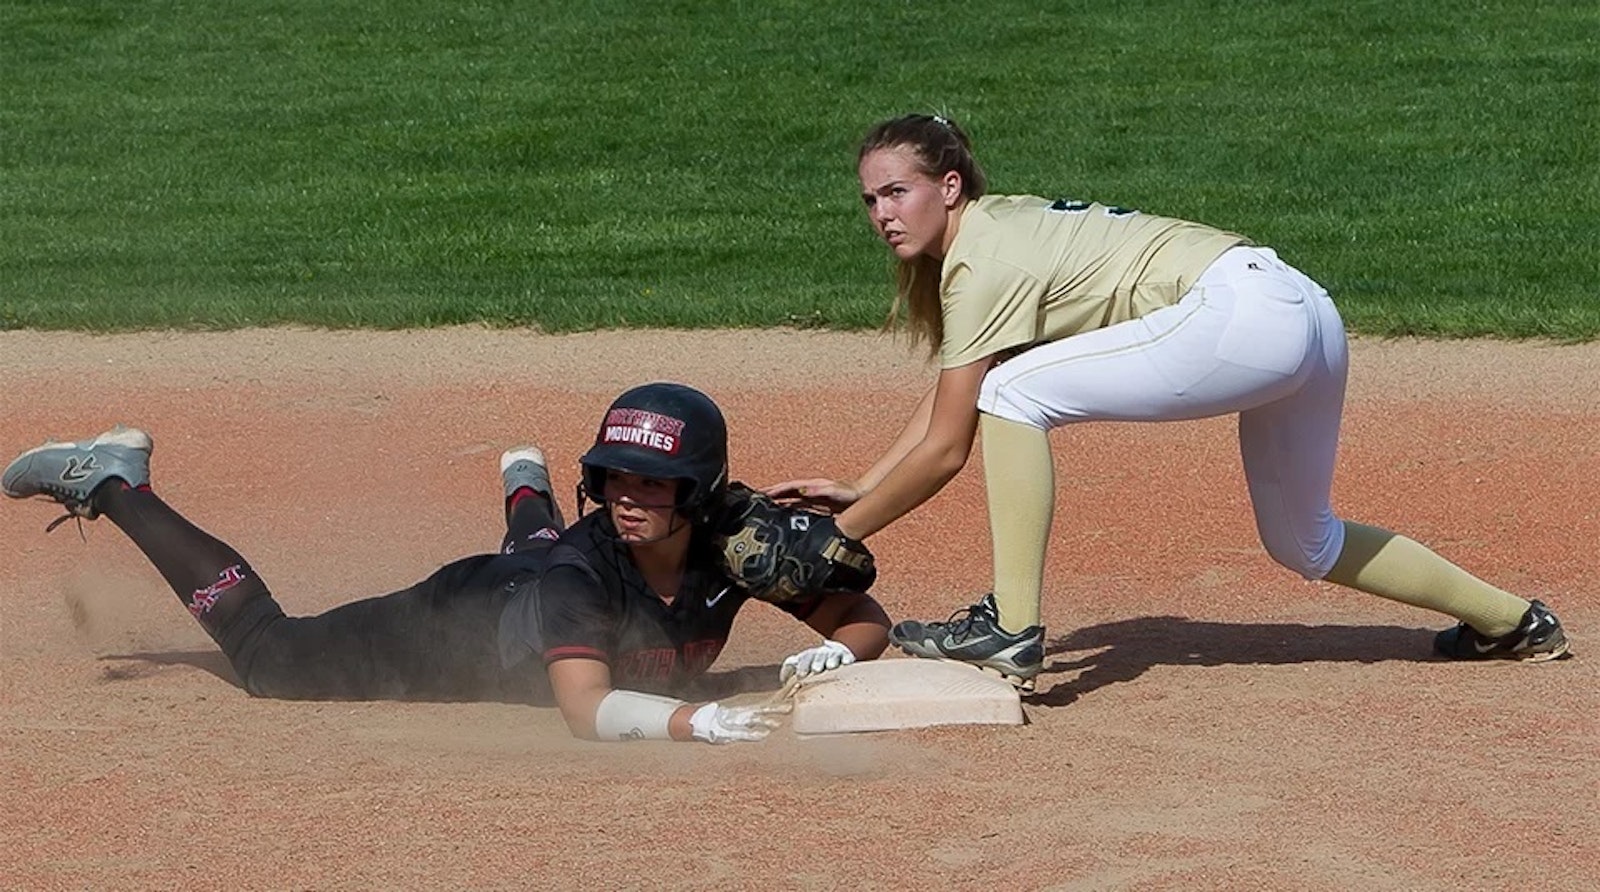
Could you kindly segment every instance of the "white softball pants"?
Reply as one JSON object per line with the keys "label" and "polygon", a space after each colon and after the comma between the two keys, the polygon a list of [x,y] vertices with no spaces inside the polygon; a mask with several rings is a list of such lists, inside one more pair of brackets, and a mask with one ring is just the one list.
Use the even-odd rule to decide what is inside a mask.
{"label": "white softball pants", "polygon": [[1272,559],[1312,580],[1325,576],[1343,548],[1344,528],[1331,509],[1330,496],[1348,364],[1346,336],[1337,310],[1325,289],[1263,247],[1236,247],[1219,256],[1178,303],[1139,318],[1035,347],[992,368],[983,382],[978,409],[1001,418],[1046,429],[1086,421],[1174,421],[1237,413],[1239,443],[1259,535]]}

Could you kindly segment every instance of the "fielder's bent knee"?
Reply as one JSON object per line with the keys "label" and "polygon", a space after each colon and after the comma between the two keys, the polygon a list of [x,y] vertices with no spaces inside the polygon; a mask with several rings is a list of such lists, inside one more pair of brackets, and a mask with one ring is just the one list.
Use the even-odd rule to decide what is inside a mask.
{"label": "fielder's bent knee", "polygon": [[1276,562],[1308,580],[1321,580],[1332,569],[1343,547],[1344,531],[1342,523],[1336,520],[1330,524],[1323,525],[1309,542],[1302,542],[1290,531],[1280,527],[1272,530],[1260,529],[1261,541],[1268,555]]}
{"label": "fielder's bent knee", "polygon": [[978,401],[979,411],[1000,419],[1030,426],[1047,431],[1052,425],[1037,402],[1019,394],[1016,388],[1007,386],[1008,380],[995,369],[989,372],[982,381]]}

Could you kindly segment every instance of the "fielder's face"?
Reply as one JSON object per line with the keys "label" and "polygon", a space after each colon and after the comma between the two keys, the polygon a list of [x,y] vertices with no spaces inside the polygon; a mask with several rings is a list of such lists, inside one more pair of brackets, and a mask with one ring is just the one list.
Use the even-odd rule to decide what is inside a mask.
{"label": "fielder's face", "polygon": [[889,147],[870,152],[862,158],[858,169],[864,204],[875,230],[901,260],[909,260],[924,254],[937,258],[944,257],[954,232],[949,224],[950,212],[961,201],[961,178],[954,170],[935,177],[923,172],[918,156],[909,147]]}
{"label": "fielder's face", "polygon": [[607,469],[605,479],[605,499],[619,537],[625,543],[646,543],[666,538],[685,526],[675,508],[679,484],[674,480],[643,476],[615,470]]}

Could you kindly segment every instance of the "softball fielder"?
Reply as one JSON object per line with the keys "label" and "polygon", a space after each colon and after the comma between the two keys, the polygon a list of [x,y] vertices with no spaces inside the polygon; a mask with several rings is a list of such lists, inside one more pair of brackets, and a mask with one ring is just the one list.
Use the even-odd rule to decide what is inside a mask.
{"label": "softball fielder", "polygon": [[898,259],[898,295],[891,321],[905,311],[913,338],[928,342],[942,369],[891,448],[853,483],[820,478],[783,482],[766,490],[778,498],[836,510],[839,531],[859,539],[873,534],[935,494],[963,468],[980,428],[994,551],[994,591],[943,622],[902,621],[890,632],[893,643],[913,655],[975,663],[1030,691],[1044,659],[1039,600],[1055,490],[1047,430],[1084,421],[1171,421],[1237,413],[1240,450],[1260,539],[1272,558],[1295,572],[1454,616],[1460,624],[1435,636],[1436,652],[1455,659],[1554,660],[1569,649],[1560,623],[1547,608],[1486,584],[1407,537],[1336,517],[1329,501],[1349,358],[1341,317],[1326,291],[1271,251],[1231,232],[1083,200],[986,195],[986,180],[960,127],[943,117],[914,115],[879,123],[864,140],[857,159],[863,198],[871,223]]}
{"label": "softball fielder", "polygon": [[[719,743],[760,740],[773,729],[777,708],[692,704],[679,699],[717,658],[748,595],[729,578],[709,532],[727,482],[726,426],[720,411],[704,393],[682,385],[658,382],[631,389],[612,403],[582,464],[581,507],[587,497],[601,504],[564,531],[541,451],[521,446],[501,456],[507,523],[501,552],[455,560],[408,590],[349,603],[316,616],[288,617],[255,571],[237,551],[191,524],[150,490],[151,438],[140,429],[120,428],[78,443],[49,443],[20,455],[3,473],[3,492],[13,498],[44,497],[65,506],[69,517],[107,517],[140,548],[227,657],[246,690],[255,696],[318,700],[490,700],[558,706],[574,736],[605,740],[651,738]],[[790,656],[780,667],[780,681],[875,657],[887,646],[888,617],[866,594],[840,593],[781,607],[825,636],[823,643]]]}

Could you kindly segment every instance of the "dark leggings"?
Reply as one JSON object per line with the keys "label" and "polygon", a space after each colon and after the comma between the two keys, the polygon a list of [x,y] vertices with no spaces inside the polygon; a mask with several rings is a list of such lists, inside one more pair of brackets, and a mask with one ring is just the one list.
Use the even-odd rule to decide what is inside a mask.
{"label": "dark leggings", "polygon": [[285,699],[344,700],[397,700],[543,702],[548,690],[542,665],[532,659],[509,669],[501,666],[496,640],[501,609],[518,583],[534,576],[551,544],[554,516],[548,502],[540,497],[520,498],[510,512],[502,553],[473,556],[448,564],[415,586],[391,594],[352,602],[313,616],[287,617],[262,581],[237,551],[196,527],[147,489],[129,489],[114,481],[95,493],[96,507],[133,540],[221,648],[247,691],[257,696]]}

